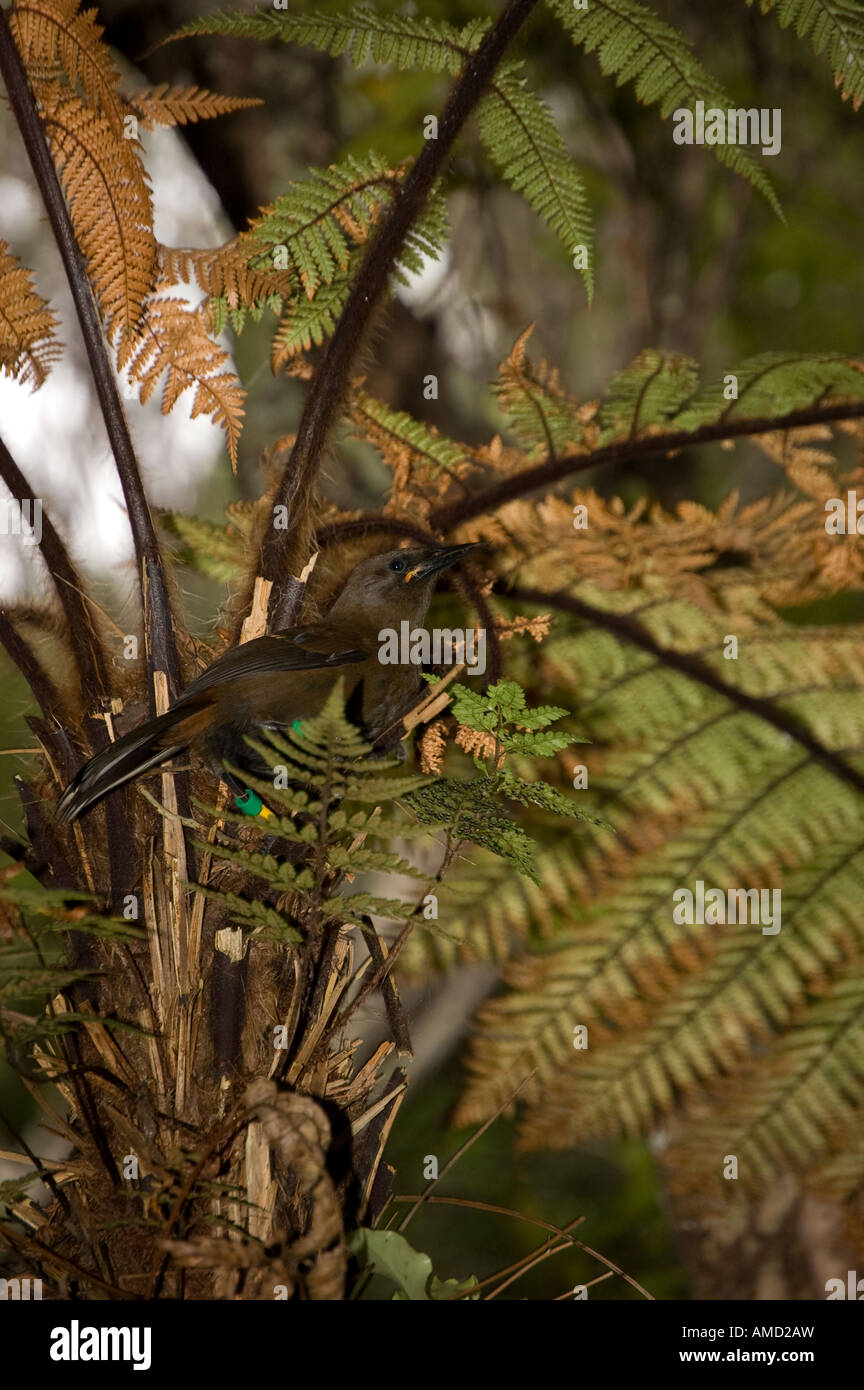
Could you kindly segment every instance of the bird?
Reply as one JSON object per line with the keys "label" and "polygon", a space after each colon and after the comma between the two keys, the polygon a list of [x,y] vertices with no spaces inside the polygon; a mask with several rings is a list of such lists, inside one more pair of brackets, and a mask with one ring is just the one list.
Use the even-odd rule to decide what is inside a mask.
{"label": "bird", "polygon": [[354,568],[323,621],[284,629],[227,650],[184,690],[166,712],[129,731],[84,764],[58,798],[57,815],[62,822],[73,822],[113,791],[193,746],[234,789],[244,790],[225,765],[250,766],[246,736],[298,726],[319,712],[338,679],[344,679],[346,708],[372,745],[404,715],[421,685],[419,667],[413,663],[385,664],[380,660],[380,633],[407,621],[414,629],[423,623],[438,576],[478,547],[476,542],[454,545],[430,545],[392,550],[366,557]]}

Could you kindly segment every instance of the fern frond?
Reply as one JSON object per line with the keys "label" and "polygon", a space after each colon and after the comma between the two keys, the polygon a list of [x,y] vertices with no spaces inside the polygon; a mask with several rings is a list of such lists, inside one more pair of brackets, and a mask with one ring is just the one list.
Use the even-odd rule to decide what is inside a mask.
{"label": "fern frond", "polygon": [[83,94],[86,104],[103,117],[114,134],[122,138],[124,107],[118,92],[119,76],[108,47],[103,41],[104,30],[96,21],[96,9],[79,12],[79,0],[15,0],[10,13],[10,24],[36,94],[41,101],[45,85],[58,81],[65,87],[67,96]]}
{"label": "fern frond", "polygon": [[[218,857],[247,870],[281,894],[293,894],[295,919],[313,914],[324,920],[363,924],[364,913],[375,912],[395,920],[412,917],[416,906],[397,897],[386,899],[366,891],[338,893],[322,888],[328,875],[346,876],[349,884],[357,874],[370,873],[408,876],[429,884],[429,876],[390,848],[396,826],[381,819],[380,806],[417,791],[428,779],[421,775],[397,773],[398,759],[370,757],[371,747],[345,716],[341,681],[317,716],[303,720],[301,729],[271,734],[266,743],[248,738],[249,746],[276,774],[271,782],[241,774],[268,805],[267,833],[303,851],[296,859],[220,841]],[[207,895],[222,899],[233,915],[241,917],[256,934],[279,940],[299,940],[291,919],[262,901],[231,898],[211,886]],[[244,816],[221,812],[221,820],[249,826]],[[369,841],[383,841],[382,849]]]}
{"label": "fern frond", "polygon": [[345,414],[351,428],[351,433],[375,446],[393,473],[387,511],[398,512],[407,506],[416,504],[418,496],[430,503],[423,490],[427,484],[434,488],[446,477],[460,477],[472,468],[472,452],[469,447],[443,436],[433,427],[415,419],[407,413],[393,410],[357,386],[351,391]]}
{"label": "fern frond", "polygon": [[[738,1158],[738,1177],[748,1188],[763,1186],[779,1169],[812,1170],[820,1191],[818,1172],[828,1159],[838,1161],[861,1144],[864,1083],[861,1057],[864,1040],[864,969],[859,958],[840,972],[825,998],[798,1015],[757,1067],[748,1069],[732,1089],[728,1083],[720,1088],[717,1105],[710,1118],[689,1124],[685,1143],[670,1154],[678,1189],[687,1189],[689,1171],[709,1175],[718,1183],[724,1153]],[[857,870],[851,880],[854,891],[860,892],[862,864],[859,846]]]}
{"label": "fern frond", "polygon": [[646,349],[624,370],[613,376],[601,403],[597,418],[600,431],[596,446],[601,447],[612,439],[635,437],[644,429],[659,425],[675,415],[694,392],[698,384],[697,364],[689,359]]}
{"label": "fern frond", "polygon": [[591,215],[583,183],[546,104],[528,88],[515,68],[500,71],[476,112],[481,137],[502,178],[520,194],[558,237],[570,258],[580,249],[585,251],[583,273],[589,302],[592,297],[594,281]]}
{"label": "fern frond", "polygon": [[596,405],[581,403],[566,394],[560,384],[558,372],[545,361],[535,365],[527,359],[528,342],[533,331],[533,324],[517,338],[509,355],[500,365],[498,378],[492,387],[500,408],[507,417],[507,430],[525,452],[525,459],[531,462],[579,451],[583,444],[584,429],[596,415]]}
{"label": "fern frond", "polygon": [[[680,356],[645,348],[629,365],[613,376],[596,413],[557,392],[558,438],[566,431],[568,411],[570,436],[594,448],[656,432],[684,433],[731,419],[768,419],[830,400],[859,402],[864,394],[864,361],[838,353],[764,353],[731,366],[721,377],[704,384],[699,383],[696,362]],[[527,335],[521,336],[507,365],[508,380],[514,376],[517,383],[529,372],[527,392],[533,391],[530,376],[539,374],[525,362]],[[520,407],[520,418],[525,418],[525,404]],[[590,427],[596,414],[596,429]]]}
{"label": "fern frond", "polygon": [[773,417],[830,398],[838,400],[860,400],[864,394],[864,363],[837,353],[814,354],[771,352],[746,360],[720,379],[696,392],[692,400],[673,416],[673,428],[688,431],[724,418]]}
{"label": "fern frond", "polygon": [[782,29],[793,25],[798,38],[806,38],[817,55],[825,54],[832,68],[835,82],[844,100],[850,99],[856,112],[864,99],[864,12],[858,0],[758,0],[763,15],[773,11]]}
{"label": "fern frond", "polygon": [[[272,344],[272,364],[275,371],[287,366],[301,352],[321,343],[331,334],[348,298],[352,281],[362,258],[362,243],[348,250],[344,270],[335,259],[333,250],[344,246],[344,224],[331,225],[325,239],[313,233],[314,251],[310,251],[305,236],[301,238],[302,272],[309,280],[329,269],[328,260],[335,265],[332,279],[319,284],[311,298],[298,296],[286,305]],[[429,259],[437,259],[440,255],[447,224],[446,204],[438,189],[432,192],[422,216],[413,226],[404,241],[398,262],[394,268],[394,278],[405,284],[410,272],[418,273]],[[358,235],[364,239],[378,210],[367,197],[362,197],[353,210],[358,214]],[[334,213],[333,223],[339,224],[339,214]],[[262,233],[256,228],[256,236],[264,240]],[[291,223],[284,230],[290,235]]]}
{"label": "fern frond", "polygon": [[191,409],[192,418],[205,413],[224,429],[232,466],[236,468],[237,450],[243,419],[245,394],[233,371],[229,370],[229,354],[215,342],[208,331],[206,306],[193,307],[185,300],[166,293],[170,286],[160,285],[147,304],[145,318],[137,332],[124,338],[118,347],[118,369],[127,372],[130,381],[140,385],[140,400],[145,404],[165,374],[161,405],[163,414],[169,413],[184,392],[194,388],[195,394]]}
{"label": "fern frond", "polygon": [[[273,345],[274,370],[284,365],[299,352],[329,336],[343,307],[358,260],[357,252],[363,248],[383,208],[404,175],[406,166],[394,169],[373,152],[361,159],[350,157],[325,169],[310,170],[311,178],[294,183],[238,236],[212,251],[161,247],[160,256],[165,275],[183,280],[193,280],[210,296],[211,330],[219,333],[227,320],[240,332],[249,313],[257,319],[266,308],[282,315]],[[403,280],[407,271],[419,269],[427,256],[439,254],[446,224],[446,210],[440,196],[435,196],[407,239],[395,274]]]}
{"label": "fern frond", "polygon": [[244,245],[257,245],[260,257],[264,246],[269,260],[277,249],[283,248],[287,265],[294,273],[308,299],[312,299],[320,285],[332,284],[338,273],[347,271],[351,250],[365,243],[385,201],[390,199],[405,170],[393,170],[373,151],[362,160],[350,157],[325,169],[312,169],[310,179],[296,182],[254,221],[244,239]]}
{"label": "fern frond", "polygon": [[35,389],[42,385],[52,365],[62,354],[62,345],[56,337],[57,321],[48,304],[35,292],[30,271],[19,263],[4,241],[0,241],[0,371],[21,383],[30,384]]}
{"label": "fern frond", "polygon": [[173,87],[167,82],[151,88],[141,89],[126,97],[126,107],[139,117],[145,128],[150,129],[155,125],[169,127],[194,123],[264,104],[262,99],[251,97],[231,97],[196,87]]}
{"label": "fern frond", "polygon": [[[537,855],[539,886],[503,896],[487,882],[479,894],[457,874],[447,891],[470,895],[461,911],[463,954],[511,951],[514,937],[533,937],[533,949],[505,967],[512,992],[484,1007],[459,1120],[469,1122],[502,1100],[535,1067],[538,1074],[526,1090],[525,1143],[558,1146],[589,1134],[645,1133],[667,1114],[728,1084],[731,1097],[752,1069],[754,1105],[739,1112],[747,1138],[724,1138],[721,1153],[745,1153],[750,1175],[822,1161],[846,1142],[861,1099],[851,1078],[839,1080],[857,1042],[831,1056],[825,1044],[845,1005],[819,1005],[822,996],[845,1001],[864,943],[855,904],[864,886],[864,812],[852,789],[746,711],[605,632],[553,636],[544,646],[544,691],[560,677],[580,687],[580,715],[593,743],[584,755],[592,776],[585,806],[599,806],[617,833],[596,832],[586,851],[562,843]],[[742,639],[738,662],[723,662],[720,653],[728,616],[710,618],[677,599],[651,600],[634,592],[594,600],[635,610],[668,647],[717,653],[726,681],[783,704],[827,746],[864,759],[864,666],[857,629],[827,634],[775,622]],[[680,925],[673,916],[673,893],[698,879],[708,886],[780,889],[783,923],[778,934],[764,937],[758,925]],[[805,1060],[794,1035],[798,1022],[812,1062],[824,1063],[825,1129],[816,1139],[813,1124],[794,1142],[811,1095],[805,1066],[783,1112],[791,1056]],[[695,1185],[735,1118],[737,1107],[705,1122],[706,1143],[687,1127],[683,1143]],[[588,1049],[574,1047],[573,1026],[588,1026]],[[849,1107],[837,1099],[848,1089]]]}
{"label": "fern frond", "polygon": [[448,825],[454,840],[465,839],[505,859],[514,870],[531,878],[536,874],[532,840],[493,799],[495,788],[491,779],[482,776],[468,781],[439,777],[406,798],[406,803],[423,825]]}
{"label": "fern frond", "polygon": [[263,40],[275,39],[310,46],[333,56],[346,55],[357,66],[367,61],[392,64],[400,69],[419,69],[456,75],[468,54],[478,47],[489,24],[488,20],[472,20],[459,30],[437,19],[379,12],[360,6],[345,14],[293,14],[265,9],[252,14],[229,10],[215,11],[192,21],[173,33],[165,43],[193,35],[217,34]]}
{"label": "fern frond", "polygon": [[[700,384],[696,364],[688,358],[647,348],[612,378],[599,404],[579,402],[567,396],[545,363],[535,366],[526,358],[530,329],[519,338],[492,388],[511,420],[510,431],[532,459],[553,458],[568,453],[586,453],[613,443],[659,433],[683,434],[730,420],[769,420],[809,406],[860,401],[864,395],[864,361],[837,353],[764,353],[735,365],[712,382]],[[823,500],[839,487],[831,455],[813,449],[814,442],[828,439],[825,427],[814,426],[801,433],[757,436],[755,441],[775,458],[799,487]]]}
{"label": "fern frond", "polygon": [[66,197],[76,235],[87,262],[109,338],[113,341],[132,331],[141,319],[144,302],[153,287],[158,251],[152,229],[152,203],[146,174],[140,161],[138,142],[117,137],[107,117],[66,93],[59,82],[49,82],[40,87],[41,114]]}
{"label": "fern frond", "polygon": [[[549,0],[551,8],[577,45],[589,53],[596,52],[603,73],[614,75],[619,86],[632,81],[637,99],[646,104],[658,104],[662,118],[679,108],[691,107],[701,100],[708,107],[730,110],[736,105],[698,59],[689,40],[637,0],[592,0],[586,9],[575,9],[569,0]],[[748,151],[736,144],[717,144],[712,147],[717,158],[750,183],[765,197],[777,214],[783,216],[770,180]]]}
{"label": "fern frond", "polygon": [[301,295],[293,299],[283,314],[273,339],[271,350],[271,363],[274,373],[287,368],[295,357],[314,346],[320,346],[333,331],[350,293],[350,278],[343,274],[331,284],[322,286],[311,301]]}

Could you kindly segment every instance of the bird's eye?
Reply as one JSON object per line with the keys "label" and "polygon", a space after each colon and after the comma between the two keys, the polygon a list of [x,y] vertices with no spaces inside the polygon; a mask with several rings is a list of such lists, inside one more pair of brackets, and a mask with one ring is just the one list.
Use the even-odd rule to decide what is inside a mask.
{"label": "bird's eye", "polygon": [[389,568],[393,571],[399,573],[404,571],[406,567],[406,562],[402,559],[398,558],[391,561]]}

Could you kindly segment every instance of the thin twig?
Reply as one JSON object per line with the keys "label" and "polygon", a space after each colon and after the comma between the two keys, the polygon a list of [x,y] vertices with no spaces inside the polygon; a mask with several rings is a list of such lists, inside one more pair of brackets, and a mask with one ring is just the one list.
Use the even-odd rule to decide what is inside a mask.
{"label": "thin twig", "polygon": [[460,1147],[445,1165],[436,1178],[432,1180],[424,1193],[419,1195],[414,1204],[404,1218],[397,1229],[402,1233],[423,1203],[430,1200],[435,1188],[458,1161],[479,1139],[513,1101],[524,1086],[532,1079],[536,1072],[536,1067],[525,1077],[518,1084],[497,1109]]}
{"label": "thin twig", "polygon": [[[546,1230],[556,1237],[563,1235],[584,1219],[580,1217],[563,1229],[539,1218],[530,1216],[516,1210],[474,1200],[453,1197],[431,1195],[425,1194],[405,1194],[391,1197],[393,1203],[414,1202],[409,1218],[421,1203],[457,1206],[498,1214],[518,1219]],[[618,1275],[646,1298],[654,1302],[653,1296],[631,1276],[591,1247],[568,1236],[573,1246],[601,1262],[611,1272]],[[447,1166],[452,1165],[468,1145],[464,1145]],[[482,1132],[481,1128],[467,1143],[472,1144]]]}
{"label": "thin twig", "polygon": [[[468,1299],[477,1291],[514,1272],[516,1277],[528,1267],[539,1252],[555,1253],[560,1250],[571,1248],[573,1243],[569,1238],[569,1231],[584,1221],[585,1217],[581,1216],[576,1218],[560,1231],[565,1238],[564,1244],[557,1245],[558,1236],[551,1236],[541,1245],[508,1266],[479,1281],[470,1290],[464,1290],[453,1296],[453,1301],[460,1301]],[[484,1204],[477,1204],[477,1209],[481,1209]],[[464,1205],[476,1205],[471,1202]]]}
{"label": "thin twig", "polygon": [[490,1301],[530,1270],[547,1259],[552,1255],[566,1251],[572,1248],[567,1240],[560,1244],[548,1242],[536,1252],[519,1263],[519,1267],[512,1272],[504,1281],[495,1288],[491,1290],[484,1301]]}

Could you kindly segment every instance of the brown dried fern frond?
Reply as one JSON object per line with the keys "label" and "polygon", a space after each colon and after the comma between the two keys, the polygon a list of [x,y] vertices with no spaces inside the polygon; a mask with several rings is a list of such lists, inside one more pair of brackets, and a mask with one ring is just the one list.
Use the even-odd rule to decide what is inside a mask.
{"label": "brown dried fern frond", "polygon": [[115,342],[134,330],[141,320],[145,301],[152,291],[157,267],[150,186],[140,157],[138,141],[118,137],[107,117],[69,94],[58,81],[41,85],[39,93],[42,118],[68,203],[75,232],[85,257],[109,338]]}
{"label": "brown dried fern frond", "polygon": [[161,378],[167,373],[162,393],[162,413],[168,414],[184,392],[194,388],[195,394],[191,410],[192,417],[207,414],[225,430],[232,467],[236,468],[238,442],[242,426],[245,394],[235,374],[229,369],[230,355],[209,335],[207,306],[193,307],[184,299],[168,295],[170,286],[161,281],[155,295],[148,301],[143,322],[136,333],[125,338],[118,346],[118,368],[128,372],[130,381],[140,384],[140,398],[143,404],[153,395]]}
{"label": "brown dried fern frond", "polygon": [[260,257],[262,247],[250,238],[248,233],[241,234],[220,246],[212,249],[159,247],[159,260],[165,278],[196,284],[211,298],[224,298],[231,310],[251,305],[272,295],[288,298],[292,291],[292,279],[288,272],[275,270],[263,264],[249,265],[253,255]]}
{"label": "brown dried fern frond", "polygon": [[187,87],[173,86],[166,82],[150,88],[143,88],[126,97],[126,105],[129,111],[136,115],[146,130],[155,126],[172,127],[214,118],[252,107],[263,105],[262,99],[253,97],[231,97],[194,86]]}
{"label": "brown dried fern frond", "polygon": [[4,241],[0,241],[0,371],[22,383],[31,385],[36,389],[43,384],[52,364],[62,354],[62,345],[56,337],[57,321],[50,307],[34,290],[30,271],[19,263]]}
{"label": "brown dried fern frond", "polygon": [[67,89],[67,94],[82,96],[86,104],[105,118],[115,135],[123,136],[124,105],[118,91],[119,75],[108,47],[102,40],[104,29],[96,21],[96,9],[79,13],[79,0],[15,0],[9,17],[14,36],[38,100],[42,101],[45,86],[60,81]]}

